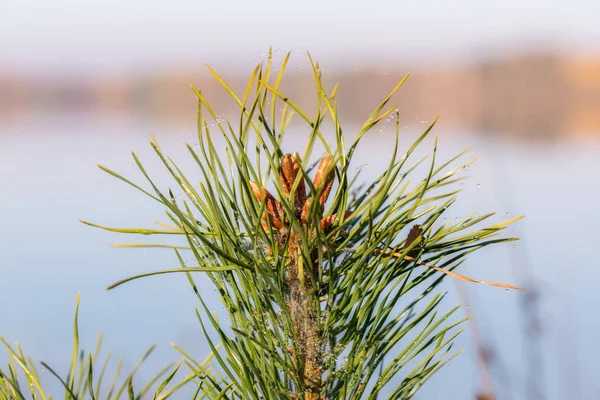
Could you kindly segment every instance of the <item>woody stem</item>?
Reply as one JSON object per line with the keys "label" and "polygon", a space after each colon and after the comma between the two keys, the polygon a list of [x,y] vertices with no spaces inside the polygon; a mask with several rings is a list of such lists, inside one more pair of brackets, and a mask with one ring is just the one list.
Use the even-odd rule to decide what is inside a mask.
{"label": "woody stem", "polygon": [[300,255],[297,250],[297,241],[292,238],[292,245],[288,254],[290,261],[287,268],[289,292],[289,305],[294,329],[298,343],[297,347],[300,352],[299,357],[301,364],[298,369],[303,371],[305,400],[316,400],[321,399],[322,359],[322,351],[320,343],[317,313],[318,301],[315,301],[310,278],[301,266]]}

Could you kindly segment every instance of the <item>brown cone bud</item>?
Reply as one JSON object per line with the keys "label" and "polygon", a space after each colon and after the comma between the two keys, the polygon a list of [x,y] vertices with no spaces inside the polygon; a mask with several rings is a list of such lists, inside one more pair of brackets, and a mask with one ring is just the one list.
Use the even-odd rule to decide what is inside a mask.
{"label": "brown cone bud", "polygon": [[301,216],[300,220],[303,225],[306,224],[307,220],[308,213],[310,205],[311,199],[312,198],[308,198],[304,204],[303,208],[302,206]]}
{"label": "brown cone bud", "polygon": [[281,206],[279,202],[263,187],[259,187],[255,182],[250,181],[250,186],[254,195],[258,200],[262,202],[266,202],[266,210],[269,215],[271,224],[275,229],[281,229],[283,224],[282,223],[280,215],[281,215]]}
{"label": "brown cone bud", "polygon": [[320,224],[322,230],[325,231],[332,226],[337,217],[337,214],[331,214],[333,215],[326,216],[321,219]]}
{"label": "brown cone bud", "polygon": [[281,165],[280,176],[281,182],[284,188],[285,193],[288,194],[290,193],[296,176],[296,172],[293,163],[292,159],[291,154],[286,154],[282,160]]}
{"label": "brown cone bud", "polygon": [[[307,198],[304,177],[302,177],[296,189],[295,196],[295,203],[294,201],[296,215],[298,217],[305,202]],[[295,176],[302,173],[300,170],[301,162],[300,157],[297,152],[294,152],[291,157],[293,163],[293,167]]]}
{"label": "brown cone bud", "polygon": [[[331,214],[333,215],[326,216],[322,218],[320,222],[321,228],[324,231],[331,227],[337,218],[337,214]],[[345,217],[348,218],[352,213],[352,211],[347,210],[345,213]]]}
{"label": "brown cone bud", "polygon": [[403,249],[409,247],[423,232],[423,231],[420,225],[414,225],[409,232],[405,243],[403,247]]}
{"label": "brown cone bud", "polygon": [[329,170],[332,161],[330,155],[324,157],[319,166],[313,183],[316,190],[322,186],[322,190],[321,195],[319,200],[321,208],[323,208],[329,196],[333,183],[334,177],[335,177],[333,168]]}

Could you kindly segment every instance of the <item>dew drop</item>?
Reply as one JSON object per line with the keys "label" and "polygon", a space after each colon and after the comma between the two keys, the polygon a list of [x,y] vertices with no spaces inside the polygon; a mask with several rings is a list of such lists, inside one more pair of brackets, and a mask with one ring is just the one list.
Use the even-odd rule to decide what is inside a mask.
{"label": "dew drop", "polygon": [[482,185],[479,183],[477,183],[477,187],[480,188],[481,188]]}

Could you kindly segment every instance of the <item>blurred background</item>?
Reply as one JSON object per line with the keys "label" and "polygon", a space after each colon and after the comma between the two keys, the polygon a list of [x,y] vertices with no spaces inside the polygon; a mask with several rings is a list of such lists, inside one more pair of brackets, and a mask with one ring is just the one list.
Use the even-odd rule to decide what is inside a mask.
{"label": "blurred background", "polygon": [[[236,118],[236,109],[204,65],[208,64],[238,90],[242,90],[254,66],[265,59],[270,45],[277,63],[291,50],[292,55],[283,86],[284,93],[300,105],[314,109],[315,89],[306,50],[321,66],[326,84],[340,83],[339,110],[347,134],[352,136],[371,111],[406,73],[411,75],[394,99],[399,108],[402,137],[412,138],[437,116],[441,154],[447,158],[468,146],[479,159],[467,172],[471,176],[451,217],[464,217],[472,211],[497,211],[496,221],[523,214],[527,216],[508,233],[523,240],[474,255],[461,272],[469,276],[524,286],[526,291],[518,293],[496,288],[446,281],[446,308],[464,302],[463,313],[473,316],[456,346],[465,351],[419,392],[417,399],[475,399],[478,394],[492,391],[496,399],[600,399],[597,362],[600,352],[595,339],[599,336],[597,284],[600,273],[594,252],[600,218],[598,207],[600,160],[600,3],[591,1],[434,1],[401,3],[392,1],[214,2],[183,0],[178,2],[40,0],[1,3],[0,8],[0,166],[2,239],[0,243],[0,333],[11,342],[18,340],[26,352],[67,374],[76,292],[82,292],[81,329],[84,344],[91,346],[102,329],[106,345],[130,367],[151,343],[159,344],[150,366],[179,359],[168,343],[176,343],[201,359],[209,352],[191,306],[194,297],[183,277],[169,276],[137,282],[109,293],[103,288],[124,276],[175,266],[174,256],[168,251],[114,249],[109,243],[138,240],[88,228],[77,221],[83,219],[110,226],[125,227],[149,226],[165,217],[161,208],[96,168],[98,163],[139,180],[129,153],[134,149],[152,172],[166,179],[147,142],[153,132],[167,154],[184,157],[184,142],[194,143],[197,105],[189,84],[199,86],[222,118]],[[359,160],[370,166],[367,178],[385,167],[385,155],[392,141],[395,121],[384,124],[363,143]],[[222,310],[209,284],[203,282],[216,310]],[[306,127],[297,125],[299,146]]]}

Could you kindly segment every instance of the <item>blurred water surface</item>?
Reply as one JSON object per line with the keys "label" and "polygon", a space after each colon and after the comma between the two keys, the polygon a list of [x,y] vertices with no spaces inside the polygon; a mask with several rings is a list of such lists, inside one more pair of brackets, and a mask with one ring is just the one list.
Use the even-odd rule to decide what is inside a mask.
{"label": "blurred water surface", "polygon": [[[27,353],[52,365],[61,373],[66,373],[72,340],[72,321],[76,294],[81,291],[80,332],[84,347],[92,347],[100,330],[105,334],[105,348],[124,358],[126,367],[132,367],[148,346],[156,342],[159,347],[142,373],[142,378],[168,361],[178,361],[179,355],[169,344],[174,342],[202,360],[209,351],[192,308],[197,304],[184,276],[169,275],[137,281],[107,293],[106,286],[128,275],[177,266],[173,252],[166,250],[110,248],[113,242],[147,242],[155,238],[131,237],[97,230],[79,223],[80,218],[114,227],[150,227],[157,221],[166,221],[162,207],[96,167],[98,163],[142,182],[129,153],[133,149],[162,186],[170,183],[148,143],[150,132],[156,135],[165,153],[173,156],[187,173],[200,177],[183,145],[196,143],[194,124],[146,126],[143,121],[131,119],[104,119],[93,116],[38,116],[34,119],[16,120],[0,126],[0,182],[3,194],[0,216],[3,225],[0,246],[0,333],[11,342],[17,339]],[[597,211],[600,141],[535,143],[509,140],[478,133],[444,131],[443,124],[434,130],[440,136],[439,159],[444,160],[470,145],[479,159],[467,172],[471,177],[461,187],[464,191],[447,218],[465,217],[471,212],[498,211],[493,222],[523,214],[528,217],[506,233],[522,237],[522,241],[480,251],[465,264],[459,272],[481,279],[524,285],[530,273],[539,290],[541,329],[539,343],[544,353],[536,375],[530,375],[530,362],[521,305],[524,294],[480,285],[467,285],[470,301],[461,313],[473,314],[484,339],[493,347],[495,388],[500,398],[527,399],[528,387],[537,378],[548,399],[563,399],[576,389],[583,398],[600,398],[600,387],[594,378],[600,350],[596,344],[600,326],[594,312],[599,271],[595,248],[600,217]],[[456,348],[465,350],[424,387],[416,398],[472,399],[480,386],[472,334],[468,329],[457,339]],[[364,179],[370,179],[386,167],[394,135],[390,127],[366,137],[358,151],[356,163],[363,166]],[[209,298],[211,306],[225,317],[216,294],[206,280],[198,277],[201,292]],[[447,310],[460,302],[454,282],[448,278],[441,289],[450,292],[442,307]],[[303,130],[292,131],[290,152],[302,144]],[[418,133],[413,127],[402,131],[404,147]],[[416,152],[415,160],[431,152],[431,140]],[[5,353],[0,351],[0,362],[5,362]]]}

